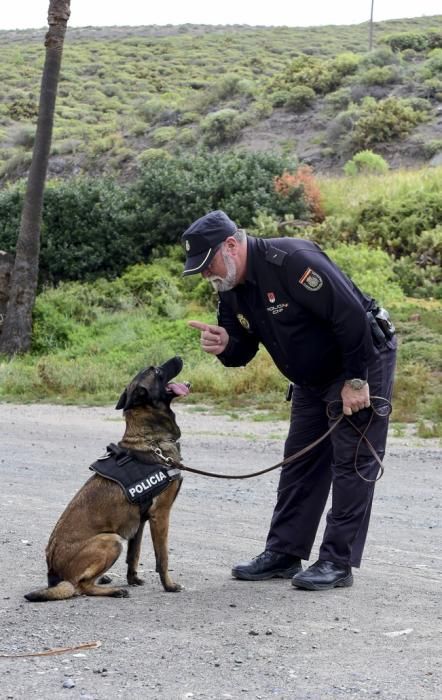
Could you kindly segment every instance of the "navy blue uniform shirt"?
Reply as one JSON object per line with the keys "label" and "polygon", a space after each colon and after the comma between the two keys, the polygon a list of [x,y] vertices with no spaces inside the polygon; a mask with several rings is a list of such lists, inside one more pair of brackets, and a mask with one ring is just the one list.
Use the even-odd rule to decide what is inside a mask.
{"label": "navy blue uniform shirt", "polygon": [[229,342],[225,351],[217,356],[225,366],[241,366],[249,362],[256,354],[260,342],[265,346],[278,368],[289,379],[300,386],[320,386],[341,376],[346,379],[367,377],[367,365],[374,352],[367,311],[376,306],[374,300],[364,295],[315,243],[307,240],[290,238],[258,239],[247,236],[247,266],[245,282],[228,292],[219,293],[218,322],[229,333]]}

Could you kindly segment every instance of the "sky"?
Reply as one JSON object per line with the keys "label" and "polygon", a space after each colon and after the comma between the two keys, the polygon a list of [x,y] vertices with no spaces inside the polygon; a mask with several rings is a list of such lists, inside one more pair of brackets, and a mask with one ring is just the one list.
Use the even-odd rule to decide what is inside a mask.
{"label": "sky", "polygon": [[[305,26],[331,24],[354,24],[369,20],[372,0],[308,0],[304,2],[293,0],[280,0],[274,3],[257,0],[221,0],[215,3],[208,0],[166,0],[162,2],[150,2],[145,0],[71,0],[70,27],[91,26],[173,24],[195,23],[200,24],[235,24]],[[36,28],[46,26],[49,0],[18,0],[11,2],[0,0],[0,29],[15,29]],[[398,18],[442,14],[442,0],[374,0],[374,21]]]}

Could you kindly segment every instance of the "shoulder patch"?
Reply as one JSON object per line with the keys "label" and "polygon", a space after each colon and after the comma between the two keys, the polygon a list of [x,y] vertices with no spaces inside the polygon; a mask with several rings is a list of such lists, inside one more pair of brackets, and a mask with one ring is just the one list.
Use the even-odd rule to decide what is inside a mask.
{"label": "shoulder patch", "polygon": [[304,272],[298,281],[303,286],[309,291],[318,291],[323,285],[323,281],[320,275],[312,269],[309,266]]}
{"label": "shoulder patch", "polygon": [[272,246],[269,246],[266,252],[265,256],[265,260],[270,263],[280,266],[282,265],[287,254],[287,252]]}

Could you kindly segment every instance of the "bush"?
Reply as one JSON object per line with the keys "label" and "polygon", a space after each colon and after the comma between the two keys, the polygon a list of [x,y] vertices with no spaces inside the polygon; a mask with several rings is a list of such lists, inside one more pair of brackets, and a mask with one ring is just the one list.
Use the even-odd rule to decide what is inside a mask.
{"label": "bush", "polygon": [[147,164],[142,175],[134,185],[132,191],[136,201],[143,203],[139,210],[138,226],[151,233],[146,239],[144,254],[146,260],[155,242],[176,243],[190,223],[208,211],[216,209],[224,209],[239,226],[246,227],[251,223],[257,211],[266,210],[280,216],[290,212],[295,216],[301,216],[309,209],[301,196],[296,200],[283,200],[273,189],[273,178],[296,165],[293,158],[262,153],[216,153],[201,153],[191,159],[187,157],[175,158]]}
{"label": "bush", "polygon": [[374,67],[367,70],[361,74],[359,79],[361,83],[368,86],[377,85],[386,85],[395,82],[397,79],[397,74],[394,68],[388,66],[383,67]]}
{"label": "bush", "polygon": [[432,230],[422,232],[417,239],[415,250],[410,255],[404,256],[395,262],[394,270],[406,294],[410,296],[442,298],[442,224]]}
{"label": "bush", "polygon": [[354,53],[346,52],[348,53],[338,54],[332,61],[332,65],[339,75],[343,76],[352,74],[356,72],[361,61],[361,57]]}
{"label": "bush", "polygon": [[397,278],[392,268],[391,260],[388,254],[379,249],[374,249],[362,244],[356,245],[339,245],[327,251],[329,255],[334,261],[357,285],[363,291],[367,294],[375,297],[379,304],[384,305],[403,300],[404,295]]}
{"label": "bush", "polygon": [[34,144],[35,138],[35,127],[27,126],[15,126],[9,131],[8,138],[12,146],[19,146],[27,150],[32,149]]}
{"label": "bush", "polygon": [[[192,221],[213,209],[224,209],[240,226],[247,227],[259,210],[267,211],[279,217],[289,214],[295,217],[308,216],[309,205],[301,190],[288,197],[281,197],[274,191],[274,178],[286,170],[296,168],[296,160],[288,156],[246,153],[201,153],[194,157],[174,157],[150,150],[139,155],[140,177],[125,188],[110,180],[75,179],[67,182],[48,183],[44,197],[40,262],[40,285],[55,285],[62,281],[93,280],[99,277],[114,278],[129,266],[148,259],[158,245],[178,242],[182,233]],[[0,192],[0,249],[14,252],[19,225],[23,194],[23,187],[14,187]]]}
{"label": "bush", "polygon": [[289,98],[291,93],[289,89],[282,89],[276,90],[270,94],[270,99],[272,106],[276,108],[284,106]]}
{"label": "bush", "polygon": [[382,46],[365,55],[361,61],[361,67],[382,67],[400,63],[400,58],[388,47]]}
{"label": "bush", "polygon": [[442,75],[442,48],[438,48],[431,51],[428,58],[425,62],[422,68],[422,73],[425,79],[437,78]]}
{"label": "bush", "polygon": [[[109,181],[96,181],[85,179],[49,184],[45,191],[41,232],[40,283],[56,284],[63,280],[93,279],[99,276],[113,277],[140,258],[140,246],[133,231],[136,215],[126,190]],[[22,203],[22,188],[13,188],[0,194],[0,248],[13,251],[15,246]]]}
{"label": "bush", "polygon": [[167,150],[162,148],[149,148],[142,151],[138,154],[137,159],[138,163],[142,166],[146,165],[152,161],[158,160],[162,160],[172,157]]}
{"label": "bush", "polygon": [[334,92],[330,93],[326,96],[325,101],[326,105],[330,108],[333,113],[339,112],[346,109],[349,105],[351,101],[351,92],[350,88],[347,87],[338,89]]}
{"label": "bush", "polygon": [[336,89],[340,85],[345,69],[352,73],[354,64],[351,61],[351,66],[343,60],[336,64],[331,60],[326,60],[304,54],[292,61],[282,73],[276,75],[271,84],[270,89],[273,94],[279,90],[286,90],[290,91],[296,86],[306,86],[312,89],[316,94],[325,94]]}
{"label": "bush", "polygon": [[364,150],[354,155],[352,159],[347,162],[344,167],[344,173],[348,176],[353,176],[362,173],[379,175],[388,171],[389,167],[388,163],[379,155],[370,150]]}
{"label": "bush", "polygon": [[412,49],[417,52],[423,52],[428,50],[431,46],[442,45],[442,33],[438,32],[402,32],[384,36],[380,39],[381,43],[386,43],[395,52],[403,51],[406,49]]}
{"label": "bush", "polygon": [[357,215],[355,223],[359,239],[369,245],[381,248],[396,258],[413,254],[418,249],[419,239],[424,231],[430,231],[438,226],[442,220],[442,201],[439,191],[432,191],[418,190],[413,192],[407,191],[402,195],[392,199],[387,197],[376,198],[362,206]]}
{"label": "bush", "polygon": [[433,79],[424,80],[422,85],[420,89],[425,97],[434,99],[442,103],[442,80],[438,78],[431,78]]}
{"label": "bush", "polygon": [[295,173],[284,171],[282,175],[275,178],[275,190],[281,197],[289,200],[292,198],[296,201],[299,197],[299,189],[303,192],[311,214],[314,221],[321,222],[324,218],[324,212],[322,204],[322,199],[319,187],[315,179],[311,168],[307,165],[301,165]]}
{"label": "bush", "polygon": [[237,139],[244,124],[244,122],[239,112],[236,109],[226,108],[208,115],[201,122],[201,130],[204,136],[204,141],[207,146],[212,147],[231,142]]}
{"label": "bush", "polygon": [[160,127],[154,130],[151,136],[152,140],[156,146],[160,146],[167,143],[175,138],[177,131],[176,127],[172,126],[163,126],[165,127]]}
{"label": "bush", "polygon": [[391,97],[376,102],[370,98],[364,99],[362,112],[356,123],[351,139],[354,147],[366,148],[374,144],[403,138],[408,135],[417,124],[424,120],[423,114],[413,109],[410,105],[408,100]]}
{"label": "bush", "polygon": [[311,106],[316,96],[315,91],[306,86],[298,86],[291,90],[285,104],[288,109],[295,112],[300,112]]}

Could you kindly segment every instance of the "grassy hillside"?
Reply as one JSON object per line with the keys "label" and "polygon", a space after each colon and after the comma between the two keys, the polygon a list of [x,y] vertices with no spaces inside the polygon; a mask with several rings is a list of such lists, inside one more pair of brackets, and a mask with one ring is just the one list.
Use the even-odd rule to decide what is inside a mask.
{"label": "grassy hillside", "polygon": [[[206,26],[68,29],[65,45],[49,174],[64,177],[85,173],[98,174],[105,173],[131,179],[159,149],[174,153],[191,150],[197,146],[293,152],[320,170],[336,169],[357,151],[369,145],[387,157],[392,165],[424,163],[442,148],[441,124],[442,74],[441,48],[411,43],[414,48],[393,47],[383,42],[390,35],[400,33],[441,36],[442,16],[377,23],[374,30],[375,50],[367,55],[368,25],[297,28],[279,27],[269,28]],[[44,51],[44,30],[0,31],[0,183],[24,176],[30,161]]]}

